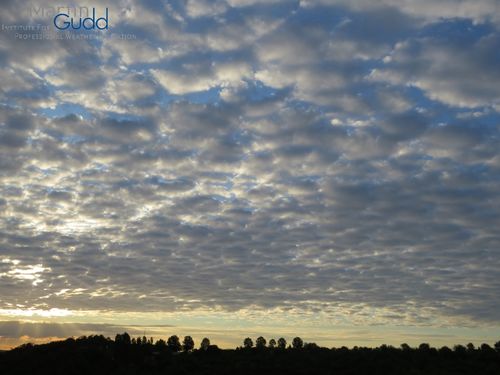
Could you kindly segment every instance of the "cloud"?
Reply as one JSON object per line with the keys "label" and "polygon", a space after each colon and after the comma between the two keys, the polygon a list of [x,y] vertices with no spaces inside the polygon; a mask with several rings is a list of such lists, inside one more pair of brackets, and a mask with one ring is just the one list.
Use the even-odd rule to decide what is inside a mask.
{"label": "cloud", "polygon": [[40,322],[2,321],[0,321],[0,341],[1,343],[15,339],[26,342],[30,340],[36,342],[43,340],[65,339],[69,337],[77,337],[102,334],[107,337],[113,338],[118,333],[127,332],[131,335],[141,337],[147,329],[149,334],[157,334],[173,326],[167,325],[135,326],[130,326],[101,323],[62,323]]}
{"label": "cloud", "polygon": [[164,70],[152,70],[151,72],[161,85],[172,94],[181,95],[194,92],[206,91],[214,87],[233,86],[237,86],[243,84],[243,79],[247,78],[251,78],[251,71],[248,65],[244,63],[229,62],[231,63],[217,64],[213,63],[209,66],[203,65],[188,65],[184,67],[182,73],[178,71],[172,72]]}
{"label": "cloud", "polygon": [[479,22],[483,22],[497,19],[499,10],[499,4],[492,0],[478,0],[480,1],[468,0],[458,2],[451,0],[441,0],[435,1],[429,0],[419,1],[409,0],[405,1],[387,0],[380,0],[376,1],[362,0],[349,1],[343,0],[323,0],[318,2],[306,0],[300,2],[303,7],[311,7],[319,4],[324,5],[338,5],[347,6],[356,10],[361,10],[385,7],[394,7],[409,15],[424,19],[429,22],[435,22],[441,19],[452,18],[469,18]]}
{"label": "cloud", "polygon": [[[424,4],[414,1],[342,2],[277,2],[241,1],[156,3],[136,1],[112,1],[116,32],[133,32],[137,39],[23,41],[4,31],[0,36],[0,250],[0,309],[20,311],[60,309],[73,312],[203,313],[246,316],[280,315],[341,324],[443,326],[498,324],[498,276],[499,176],[500,169],[498,113],[498,34],[492,1]],[[30,324],[2,323],[6,338],[21,334],[36,337]],[[27,22],[26,18],[16,18],[15,4],[10,2],[1,22]],[[68,326],[45,326],[47,337],[66,334]],[[70,332],[107,331],[114,327],[79,326]]]}
{"label": "cloud", "polygon": [[495,84],[498,79],[498,73],[496,69],[496,59],[492,54],[497,47],[499,41],[497,33],[487,33],[476,37],[469,35],[464,31],[459,31],[456,35],[444,37],[436,36],[406,41],[397,45],[387,61],[386,65],[380,69],[374,69],[369,76],[373,79],[394,84],[415,86],[424,91],[430,99],[437,100],[451,106],[471,108],[485,106],[497,106],[499,101],[499,93]]}

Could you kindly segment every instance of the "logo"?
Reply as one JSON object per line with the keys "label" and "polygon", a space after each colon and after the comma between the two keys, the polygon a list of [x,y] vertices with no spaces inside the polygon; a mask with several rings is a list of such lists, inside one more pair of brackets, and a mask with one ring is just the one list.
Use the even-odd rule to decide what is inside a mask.
{"label": "logo", "polygon": [[85,30],[109,30],[109,13],[108,8],[105,8],[105,16],[96,19],[96,9],[92,7],[92,17],[86,17],[84,18],[80,17],[78,21],[73,17],[66,13],[60,13],[55,16],[53,22],[56,28],[60,30],[65,30],[69,29],[78,30],[83,28]]}

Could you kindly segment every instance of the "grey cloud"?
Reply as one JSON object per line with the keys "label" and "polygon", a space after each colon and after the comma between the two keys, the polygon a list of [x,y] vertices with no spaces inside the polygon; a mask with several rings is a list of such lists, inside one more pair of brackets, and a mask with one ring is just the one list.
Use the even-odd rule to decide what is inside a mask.
{"label": "grey cloud", "polygon": [[444,145],[448,148],[455,148],[463,150],[465,148],[469,149],[480,144],[491,136],[496,132],[496,129],[488,126],[469,123],[465,123],[460,121],[460,122],[434,127],[427,132],[426,136],[433,145],[434,146],[439,147]]}
{"label": "grey cloud", "polygon": [[153,176],[146,179],[146,182],[159,187],[160,189],[168,191],[187,191],[192,189],[195,185],[195,183],[189,179],[183,178],[169,179],[165,179],[159,176]]}
{"label": "grey cloud", "polygon": [[385,67],[372,71],[371,75],[372,79],[403,85],[410,84],[423,90],[429,98],[438,100],[446,104],[461,107],[496,106],[499,100],[499,93],[497,89],[498,73],[496,69],[497,58],[491,54],[497,49],[499,39],[496,32],[476,38],[467,37],[463,34],[445,39],[439,36],[410,40],[404,43],[397,45]]}
{"label": "grey cloud", "polygon": [[392,117],[382,121],[381,128],[388,138],[398,141],[416,138],[424,133],[428,126],[428,120],[417,113],[404,113]]}
{"label": "grey cloud", "polygon": [[71,192],[54,190],[51,190],[51,191],[47,193],[47,195],[50,199],[60,201],[69,201],[72,199],[72,195]]}
{"label": "grey cloud", "polygon": [[167,328],[172,326],[168,325],[141,327],[113,325],[114,324],[90,323],[49,323],[45,322],[35,323],[31,323],[15,321],[2,321],[0,324],[0,335],[3,338],[18,338],[23,336],[27,336],[34,339],[41,338],[49,338],[53,337],[66,338],[69,336],[80,336],[94,334],[103,334],[109,337],[114,337],[115,333],[120,333],[126,331],[132,335],[142,335],[144,332],[144,328]]}
{"label": "grey cloud", "polygon": [[115,136],[122,134],[128,136],[143,130],[150,132],[154,130],[155,125],[154,121],[146,119],[140,120],[118,120],[114,118],[109,117],[101,120],[100,124],[105,130],[110,132]]}
{"label": "grey cloud", "polygon": [[478,22],[484,22],[498,19],[499,10],[499,6],[497,2],[490,0],[467,0],[459,2],[451,0],[439,0],[407,1],[403,2],[395,0],[381,0],[377,1],[365,0],[322,0],[318,1],[304,1],[303,6],[308,7],[312,7],[320,5],[342,5],[357,10],[374,9],[388,7],[393,7],[411,16],[423,19],[428,22],[432,22],[441,19],[470,18]]}

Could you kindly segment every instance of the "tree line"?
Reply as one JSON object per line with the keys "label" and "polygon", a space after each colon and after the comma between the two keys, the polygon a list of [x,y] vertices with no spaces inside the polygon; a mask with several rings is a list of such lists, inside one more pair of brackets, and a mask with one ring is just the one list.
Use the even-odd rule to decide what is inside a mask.
{"label": "tree line", "polygon": [[255,339],[248,337],[244,338],[241,345],[234,349],[220,349],[206,337],[197,344],[191,336],[180,338],[176,335],[156,340],[147,336],[131,337],[127,332],[115,335],[114,340],[100,335],[83,336],[39,345],[25,344],[6,352],[0,352],[0,374],[17,375],[31,374],[42,375],[118,374],[123,375],[191,374],[246,375],[284,374],[289,375],[321,374],[352,375],[360,374],[388,375],[395,374],[426,375],[496,375],[500,374],[500,341],[491,345],[484,343],[477,347],[472,344],[435,348],[424,342],[415,348],[405,343],[397,347],[383,345],[374,348],[358,347],[325,348],[313,343],[307,343],[299,337],[294,338],[288,343],[284,337],[266,340],[262,335]]}
{"label": "tree line", "polygon": [[[168,338],[167,341],[160,339],[155,342],[151,336],[149,339],[145,336],[133,338],[126,332],[125,333],[116,335],[114,340],[115,344],[123,346],[131,345],[134,346],[147,345],[155,347],[156,349],[163,350],[167,349],[172,352],[178,352],[180,351],[189,352],[195,349],[195,342],[191,336],[185,336],[181,343],[180,339],[177,335],[173,335]],[[199,349],[202,350],[207,350],[214,347],[210,342],[209,338],[204,337],[201,341]]]}
{"label": "tree line", "polygon": [[[170,336],[167,341],[160,339],[155,342],[151,336],[148,340],[147,336],[133,338],[126,332],[122,334],[117,334],[115,338],[115,343],[126,345],[150,345],[160,349],[168,349],[173,352],[181,352],[179,351],[189,352],[195,349],[195,342],[191,336],[185,336],[181,342],[179,337],[175,335]],[[321,347],[314,342],[306,343],[299,337],[294,337],[291,343],[287,347],[287,340],[281,336],[277,341],[273,338],[268,341],[262,336],[259,336],[254,342],[252,338],[246,337],[243,341],[243,345],[235,349],[250,349],[254,348],[259,349],[317,349]],[[454,346],[453,351],[458,352],[469,352],[477,350],[484,351],[493,351],[500,352],[500,341],[497,341],[493,347],[486,343],[481,344],[477,349],[471,342],[464,346],[459,344]],[[414,348],[410,347],[407,343],[400,344],[400,349],[404,351],[416,350],[425,351],[451,351],[446,345],[438,349],[432,347],[427,343],[421,343],[418,347]],[[200,341],[199,350],[207,350],[211,348],[218,348],[217,345],[211,345],[210,339],[206,337]],[[379,348],[380,350],[389,349],[397,349],[392,346],[383,344]],[[348,350],[344,345],[341,349]],[[353,350],[359,349],[356,345]]]}
{"label": "tree line", "polygon": [[[166,340],[160,339],[155,342],[152,337],[148,338],[145,336],[132,338],[126,331],[125,333],[116,335],[114,342],[119,345],[151,345],[158,349],[167,349],[173,352],[177,352],[181,351],[188,352],[195,349],[195,342],[191,336],[185,336],[181,342],[180,338],[176,335],[171,336]],[[286,339],[282,337],[277,340],[271,338],[268,343],[264,336],[259,336],[255,342],[255,348],[283,349],[287,349],[287,343]],[[318,347],[317,343],[306,343],[299,337],[294,337],[288,348],[297,349]],[[215,345],[211,345],[210,339],[206,337],[200,341],[199,350],[207,350],[211,348],[219,348]],[[254,343],[252,338],[248,337],[243,340],[243,344],[240,348],[250,349],[254,347]]]}

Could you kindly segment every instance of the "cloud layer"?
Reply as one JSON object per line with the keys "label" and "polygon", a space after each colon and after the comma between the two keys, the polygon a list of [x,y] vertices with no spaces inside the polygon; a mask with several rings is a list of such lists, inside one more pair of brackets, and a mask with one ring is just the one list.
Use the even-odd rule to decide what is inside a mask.
{"label": "cloud layer", "polygon": [[[56,309],[110,311],[277,311],[304,316],[321,312],[324,319],[363,324],[454,325],[499,325],[500,216],[500,119],[498,6],[495,1],[371,1],[183,1],[157,2],[124,0],[109,2],[112,30],[101,40],[20,40],[12,30],[0,32],[0,309]],[[32,19],[13,0],[2,6],[2,25],[48,23],[47,18]],[[120,33],[134,34],[132,39],[121,39]],[[35,6],[51,5],[40,0]]]}

